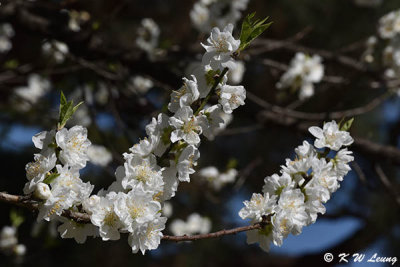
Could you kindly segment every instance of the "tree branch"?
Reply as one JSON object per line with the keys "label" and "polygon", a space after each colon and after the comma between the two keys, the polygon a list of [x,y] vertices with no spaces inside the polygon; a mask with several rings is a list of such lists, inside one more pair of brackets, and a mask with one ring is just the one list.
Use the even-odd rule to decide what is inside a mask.
{"label": "tree branch", "polygon": [[[26,208],[34,212],[38,211],[40,203],[37,201],[31,199],[31,196],[26,196],[12,195],[4,192],[0,192],[0,201],[6,203],[16,205],[21,207]],[[90,217],[88,214],[84,213],[67,210],[62,211],[62,216],[73,220],[79,223],[90,223]]]}
{"label": "tree branch", "polygon": [[248,231],[256,229],[261,229],[264,223],[258,223],[248,226],[239,227],[227,230],[222,230],[215,232],[206,234],[202,234],[187,236],[188,235],[178,236],[170,236],[166,235],[162,237],[163,240],[176,241],[174,242],[187,241],[193,241],[201,239],[215,238],[220,237],[226,235],[230,235],[235,234],[241,232]]}
{"label": "tree branch", "polygon": [[[257,229],[261,229],[267,222],[263,222],[241,227],[225,230],[221,230],[213,233],[194,235],[189,236],[185,235],[181,236],[173,236],[165,235],[161,238],[164,240],[179,242],[182,241],[192,241],[202,239],[215,238],[220,237],[226,235],[230,235],[246,231]],[[37,212],[39,208],[40,203],[37,201],[31,199],[31,196],[22,196],[9,194],[4,192],[0,192],[0,201],[6,203],[19,206],[30,210],[33,212]],[[69,210],[64,210],[61,215],[62,216],[73,220],[79,223],[91,223],[90,219],[90,215],[86,213],[77,212]]]}

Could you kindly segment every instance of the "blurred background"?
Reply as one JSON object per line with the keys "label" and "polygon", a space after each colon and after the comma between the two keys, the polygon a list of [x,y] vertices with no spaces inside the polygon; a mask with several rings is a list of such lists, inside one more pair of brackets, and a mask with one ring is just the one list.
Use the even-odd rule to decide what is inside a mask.
{"label": "blurred background", "polygon": [[[384,78],[385,67],[381,51],[385,42],[377,38],[374,50],[370,50],[369,37],[377,34],[378,21],[384,15],[400,7],[399,0],[368,1],[334,0],[317,1],[309,0],[250,0],[241,2],[233,19],[238,25],[246,14],[257,11],[257,17],[269,17],[273,24],[259,39],[239,56],[245,70],[239,82],[248,90],[246,105],[235,110],[232,120],[214,141],[202,141],[198,170],[213,165],[222,173],[231,167],[239,171],[233,180],[217,188],[198,175],[194,175],[190,183],[181,183],[177,195],[170,202],[172,211],[164,233],[172,234],[169,224],[176,219],[186,220],[194,211],[210,220],[210,232],[247,225],[237,214],[253,192],[260,192],[266,176],[278,172],[285,159],[294,157],[294,148],[306,140],[312,140],[302,126],[319,125],[331,119],[340,120],[342,116],[356,117],[350,133],[360,141],[354,147],[356,162],[338,190],[327,204],[327,212],[298,236],[290,236],[281,247],[272,247],[270,253],[265,253],[256,245],[247,245],[245,233],[220,238],[180,243],[163,241],[157,250],[146,252],[145,256],[132,253],[125,237],[115,243],[90,238],[81,245],[70,239],[61,239],[53,223],[36,223],[36,214],[0,202],[0,227],[13,224],[10,217],[21,216],[25,219],[18,229],[18,242],[27,246],[24,256],[0,254],[0,266],[99,266],[141,265],[147,266],[303,266],[307,264],[324,265],[323,253],[361,253],[400,257],[399,193],[400,99],[394,91],[398,82]],[[122,154],[145,136],[144,126],[155,116],[166,108],[171,91],[180,88],[182,77],[187,76],[193,63],[200,60],[203,49],[200,44],[208,38],[207,27],[195,23],[201,16],[191,12],[198,1],[126,0],[5,1],[0,0],[0,50],[0,190],[21,195],[26,180],[25,167],[36,152],[31,137],[40,131],[54,129],[57,120],[60,90],[76,102],[85,101],[68,126],[79,124],[88,127],[90,142],[104,147],[111,155],[109,160],[89,164],[81,173],[82,179],[96,185],[94,192],[113,183],[115,168],[123,162]],[[321,55],[325,70],[323,81],[314,85],[316,91],[312,97],[300,100],[296,91],[277,90],[276,85],[296,52]],[[230,12],[230,1],[220,1],[225,5],[216,16],[222,17]],[[145,25],[143,18],[151,18],[159,27]]]}

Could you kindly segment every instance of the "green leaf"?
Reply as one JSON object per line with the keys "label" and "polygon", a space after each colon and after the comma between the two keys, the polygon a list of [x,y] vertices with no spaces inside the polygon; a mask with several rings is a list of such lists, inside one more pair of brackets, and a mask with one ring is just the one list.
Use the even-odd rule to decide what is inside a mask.
{"label": "green leaf", "polygon": [[351,127],[354,121],[354,117],[344,122],[340,122],[339,125],[340,130],[343,131],[349,131],[349,130]]}
{"label": "green leaf", "polygon": [[56,178],[60,176],[60,174],[58,173],[52,173],[47,175],[46,176],[46,177],[43,182],[44,183],[49,184],[55,180]]}
{"label": "green leaf", "polygon": [[244,49],[248,46],[249,46],[251,42],[265,31],[272,23],[273,22],[265,23],[268,19],[269,17],[264,18],[266,19],[258,20],[260,19],[253,20],[254,17],[256,13],[255,12],[248,15],[247,15],[242,24],[241,32],[240,37],[241,45],[240,43],[239,51],[243,50]]}
{"label": "green leaf", "polygon": [[61,93],[60,100],[59,115],[59,119],[57,127],[59,131],[60,130],[61,130],[76,111],[81,104],[83,104],[83,102],[78,103],[75,107],[73,101],[74,100],[68,101],[62,91]]}
{"label": "green leaf", "polygon": [[21,212],[18,211],[14,209],[13,208],[10,212],[10,216],[11,224],[16,228],[17,228],[23,223],[25,219]]}

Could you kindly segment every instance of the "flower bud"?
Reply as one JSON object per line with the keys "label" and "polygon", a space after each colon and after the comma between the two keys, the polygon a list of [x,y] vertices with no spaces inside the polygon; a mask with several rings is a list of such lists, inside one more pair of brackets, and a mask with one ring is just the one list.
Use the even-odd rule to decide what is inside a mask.
{"label": "flower bud", "polygon": [[40,199],[45,200],[46,200],[51,197],[52,194],[50,189],[48,185],[44,183],[38,183],[36,187],[36,189],[34,193],[34,196]]}

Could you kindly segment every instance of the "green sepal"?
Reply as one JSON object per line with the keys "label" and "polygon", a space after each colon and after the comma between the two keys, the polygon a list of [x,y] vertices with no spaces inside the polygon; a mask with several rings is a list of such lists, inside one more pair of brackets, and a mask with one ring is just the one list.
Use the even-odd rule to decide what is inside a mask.
{"label": "green sepal", "polygon": [[49,184],[55,180],[56,178],[60,176],[60,174],[58,173],[49,173],[51,174],[47,174],[45,179],[44,179],[43,183],[48,184]]}
{"label": "green sepal", "polygon": [[345,122],[343,118],[339,123],[339,129],[342,131],[349,131],[349,130],[351,127],[354,121],[354,117],[352,117],[352,118],[346,121]]}

